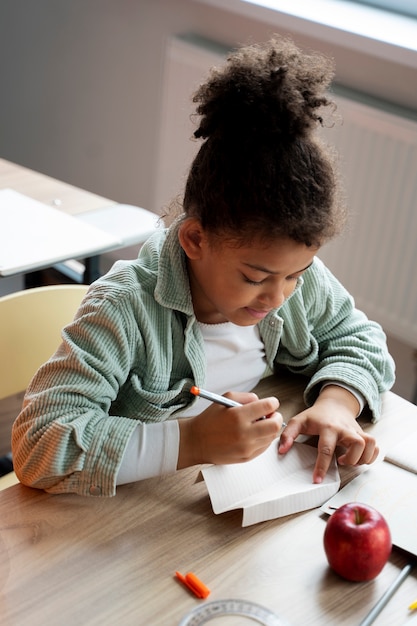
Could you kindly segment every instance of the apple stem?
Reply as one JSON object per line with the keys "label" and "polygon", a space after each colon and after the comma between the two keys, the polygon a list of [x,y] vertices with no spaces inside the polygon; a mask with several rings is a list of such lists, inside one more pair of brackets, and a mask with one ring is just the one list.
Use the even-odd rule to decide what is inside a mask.
{"label": "apple stem", "polygon": [[362,518],[360,510],[357,508],[355,508],[355,521],[356,525],[360,525],[362,522]]}

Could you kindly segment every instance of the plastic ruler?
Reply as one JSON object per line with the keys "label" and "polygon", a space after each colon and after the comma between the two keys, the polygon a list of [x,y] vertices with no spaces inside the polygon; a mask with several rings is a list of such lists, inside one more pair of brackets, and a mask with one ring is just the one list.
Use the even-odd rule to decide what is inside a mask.
{"label": "plastic ruler", "polygon": [[231,599],[225,599],[208,602],[190,611],[181,621],[178,626],[199,626],[219,616],[234,615],[247,617],[260,624],[267,626],[291,626],[276,614],[272,612],[268,609],[260,605],[250,601]]}

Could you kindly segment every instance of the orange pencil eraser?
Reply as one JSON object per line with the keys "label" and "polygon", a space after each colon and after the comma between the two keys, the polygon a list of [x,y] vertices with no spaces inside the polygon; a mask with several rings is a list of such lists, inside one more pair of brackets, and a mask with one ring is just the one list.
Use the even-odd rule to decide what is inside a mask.
{"label": "orange pencil eraser", "polygon": [[180,572],[176,571],[176,577],[188,588],[198,597],[203,599],[207,598],[210,593],[210,591],[207,587],[194,573],[190,572],[184,576]]}

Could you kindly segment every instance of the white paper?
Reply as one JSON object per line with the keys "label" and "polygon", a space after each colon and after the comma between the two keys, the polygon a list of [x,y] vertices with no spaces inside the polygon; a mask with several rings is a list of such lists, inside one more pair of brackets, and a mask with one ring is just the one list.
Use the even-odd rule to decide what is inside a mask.
{"label": "white paper", "polygon": [[342,505],[349,502],[359,502],[371,505],[384,516],[390,528],[393,544],[417,557],[417,464],[416,460],[417,452],[417,431],[410,434],[398,444],[388,451],[383,461],[376,462],[347,485],[338,493],[321,507],[324,512],[331,514]]}
{"label": "white paper", "polygon": [[12,189],[1,189],[0,197],[0,275],[5,276],[50,266],[56,263],[73,258],[84,258],[119,247],[121,243],[117,238],[83,221],[22,194]]}
{"label": "white paper", "polygon": [[340,483],[340,478],[335,458],[322,484],[312,484],[312,475],[317,456],[317,448],[301,443],[295,443],[290,451],[284,455],[279,455],[277,450],[278,438],[263,454],[246,463],[227,465],[214,465],[202,470],[211,501],[213,510],[216,514],[239,508],[243,509],[243,527],[252,524],[320,506],[338,490]]}
{"label": "white paper", "polygon": [[402,441],[390,450],[388,452],[385,457],[386,461],[399,466],[406,470],[417,474],[417,430],[407,436],[407,438]]}
{"label": "white paper", "polygon": [[402,549],[417,556],[417,475],[386,461],[381,461],[372,465],[365,471],[349,483],[338,493],[322,506],[322,510],[330,515],[342,505],[349,502],[358,502],[368,504],[380,512],[385,518],[390,528],[393,544]]}

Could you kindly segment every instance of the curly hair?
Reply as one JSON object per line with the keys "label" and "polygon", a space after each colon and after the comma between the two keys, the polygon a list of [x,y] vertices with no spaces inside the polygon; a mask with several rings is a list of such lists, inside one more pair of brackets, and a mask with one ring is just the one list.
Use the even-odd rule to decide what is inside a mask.
{"label": "curly hair", "polygon": [[201,118],[193,137],[204,140],[191,166],[186,183],[183,205],[185,215],[198,217],[206,231],[216,234],[227,232],[234,238],[245,240],[258,236],[268,238],[289,238],[309,246],[319,246],[339,232],[344,222],[344,207],[338,196],[338,179],[331,151],[321,143],[315,131],[323,122],[322,112],[324,107],[335,107],[326,92],[334,74],[332,62],[322,55],[303,53],[291,40],[275,37],[265,44],[242,47],[229,56],[224,66],[212,69],[206,82],[199,87],[193,97],[193,102],[198,104],[196,111]]}

